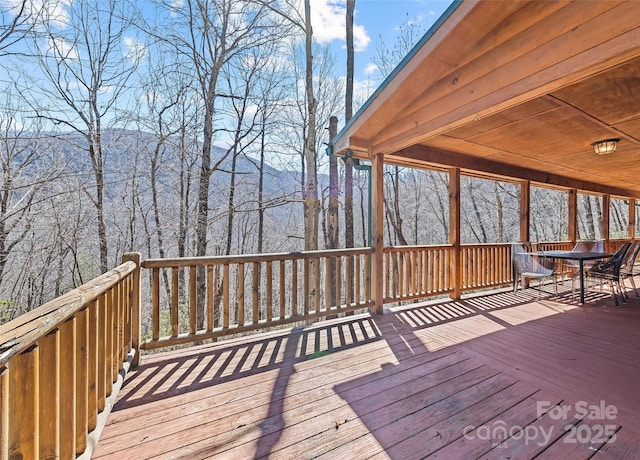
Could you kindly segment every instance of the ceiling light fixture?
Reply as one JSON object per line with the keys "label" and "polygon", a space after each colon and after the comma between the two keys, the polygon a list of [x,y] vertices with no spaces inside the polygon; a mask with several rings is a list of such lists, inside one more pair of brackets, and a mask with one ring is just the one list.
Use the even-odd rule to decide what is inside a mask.
{"label": "ceiling light fixture", "polygon": [[605,155],[613,153],[617,148],[618,143],[621,139],[606,139],[604,140],[598,141],[591,144],[593,147],[596,154],[601,155]]}

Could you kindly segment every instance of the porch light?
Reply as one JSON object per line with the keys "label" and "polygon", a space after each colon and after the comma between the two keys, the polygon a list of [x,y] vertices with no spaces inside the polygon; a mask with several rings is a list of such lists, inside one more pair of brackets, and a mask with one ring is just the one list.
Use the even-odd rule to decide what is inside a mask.
{"label": "porch light", "polygon": [[591,144],[593,147],[596,154],[601,155],[606,155],[615,152],[618,143],[621,139],[607,139],[598,141]]}

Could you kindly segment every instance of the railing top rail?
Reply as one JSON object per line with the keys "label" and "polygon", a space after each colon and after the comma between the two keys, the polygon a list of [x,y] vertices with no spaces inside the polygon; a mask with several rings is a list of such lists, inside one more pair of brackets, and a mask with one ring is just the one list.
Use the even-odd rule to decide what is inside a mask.
{"label": "railing top rail", "polygon": [[445,249],[454,247],[452,246],[454,245],[447,243],[443,244],[417,245],[392,246],[385,246],[383,250],[387,252],[390,251],[398,251],[417,250],[421,250],[426,248],[431,249],[436,249],[440,248]]}
{"label": "railing top rail", "polygon": [[356,248],[354,249],[344,249],[313,251],[282,253],[217,256],[209,256],[178,258],[161,258],[147,259],[141,262],[141,266],[148,269],[153,268],[174,268],[192,266],[198,266],[217,265],[237,263],[242,263],[265,262],[287,260],[299,260],[310,259],[320,257],[334,257],[354,255],[365,255],[373,253],[371,248]]}
{"label": "railing top rail", "polygon": [[83,285],[24,314],[0,327],[0,369],[4,366],[11,357],[18,354],[32,346],[38,339],[44,336],[85,306],[96,299],[121,280],[136,269],[136,263],[129,261],[103,274]]}

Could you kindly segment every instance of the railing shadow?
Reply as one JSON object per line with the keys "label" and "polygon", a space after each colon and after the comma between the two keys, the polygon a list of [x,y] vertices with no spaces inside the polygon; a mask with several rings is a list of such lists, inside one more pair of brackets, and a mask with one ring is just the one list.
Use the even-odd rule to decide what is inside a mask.
{"label": "railing shadow", "polygon": [[249,341],[228,345],[218,341],[215,345],[192,347],[181,352],[169,352],[167,359],[155,358],[152,362],[140,364],[125,381],[121,395],[113,411],[129,408],[180,395],[215,385],[245,378],[249,376],[275,370],[286,373],[286,369],[291,369],[297,363],[338,351],[345,350],[382,339],[380,332],[372,319],[367,316],[361,316],[347,322],[311,326],[307,329],[295,328],[266,338],[258,333]]}

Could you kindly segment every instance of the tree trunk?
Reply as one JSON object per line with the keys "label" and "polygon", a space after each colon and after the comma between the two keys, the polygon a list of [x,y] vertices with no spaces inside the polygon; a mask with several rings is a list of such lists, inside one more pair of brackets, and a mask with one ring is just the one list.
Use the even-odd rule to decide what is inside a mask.
{"label": "tree trunk", "polygon": [[[310,0],[305,0],[305,33],[306,71],[305,83],[308,117],[308,122],[304,156],[306,165],[306,179],[304,191],[305,245],[305,251],[318,250],[319,201],[318,196],[317,171],[315,146],[316,140],[316,103],[314,95],[313,78],[312,33]],[[312,287],[307,302],[310,309],[314,309],[319,295]],[[317,262],[312,259],[309,264],[310,270],[310,285],[315,287],[315,266]]]}
{"label": "tree trunk", "polygon": [[[354,62],[354,52],[353,31],[355,0],[347,0],[346,11],[346,35],[347,57],[347,67],[345,97],[345,124],[352,118],[353,102]],[[345,158],[344,208],[345,220],[345,248],[354,248],[353,184],[353,162],[351,158]],[[351,271],[347,273],[351,285],[354,286],[354,273]],[[346,299],[349,304],[354,301],[354,296],[355,292],[352,292],[351,299]]]}

